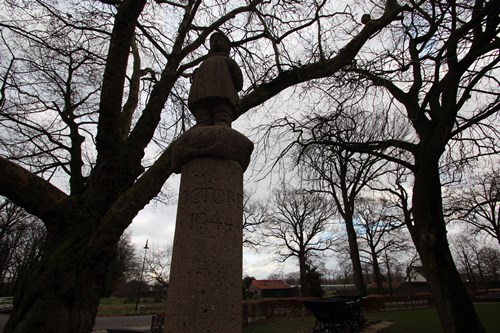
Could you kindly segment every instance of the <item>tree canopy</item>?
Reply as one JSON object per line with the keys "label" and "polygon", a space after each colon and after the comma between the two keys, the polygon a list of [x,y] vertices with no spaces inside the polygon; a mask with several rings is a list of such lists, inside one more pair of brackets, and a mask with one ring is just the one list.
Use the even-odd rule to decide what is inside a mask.
{"label": "tree canopy", "polygon": [[[463,166],[488,156],[498,156],[499,146],[498,116],[500,108],[499,81],[500,1],[459,1],[451,2],[435,0],[405,2],[412,9],[403,16],[401,22],[383,30],[375,37],[378,41],[361,51],[354,61],[314,87],[320,95],[321,102],[313,103],[312,114],[296,121],[286,117],[274,123],[273,127],[283,129],[296,138],[293,144],[305,151],[315,146],[325,146],[373,155],[404,168],[411,173],[412,184],[411,217],[406,215],[407,226],[421,259],[432,290],[435,294],[443,332],[484,332],[454,263],[447,238],[447,229],[443,211],[442,186],[454,181],[463,170]],[[384,119],[385,126],[380,129],[381,137],[344,138],[341,120],[345,110],[360,110],[370,114],[373,119]],[[365,16],[364,22],[371,23],[369,16]]]}
{"label": "tree canopy", "polygon": [[362,26],[349,6],[341,7],[328,1],[195,1],[104,0],[100,1],[44,1],[2,0],[0,32],[2,62],[0,66],[0,194],[42,220],[48,230],[41,257],[18,285],[14,301],[15,308],[6,327],[5,332],[89,332],[92,328],[104,279],[122,233],[141,209],[160,193],[164,183],[172,174],[171,153],[176,137],[192,124],[185,103],[189,76],[207,53],[205,41],[214,31],[221,31],[230,37],[236,60],[244,70],[245,80],[240,113],[244,114],[288,88],[301,83],[331,75],[352,62],[363,45],[379,31],[400,18],[403,8],[392,2],[375,13],[377,18]]}

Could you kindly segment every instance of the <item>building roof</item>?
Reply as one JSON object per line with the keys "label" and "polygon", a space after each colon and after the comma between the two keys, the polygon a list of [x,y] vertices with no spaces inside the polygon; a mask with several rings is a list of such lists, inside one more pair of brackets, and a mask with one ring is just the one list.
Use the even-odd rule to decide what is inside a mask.
{"label": "building roof", "polygon": [[423,277],[427,277],[426,276],[423,266],[411,266],[410,265],[408,274],[413,274],[417,273],[423,276]]}
{"label": "building roof", "polygon": [[291,289],[291,287],[289,286],[281,280],[253,280],[251,284],[255,289],[265,290],[272,289]]}

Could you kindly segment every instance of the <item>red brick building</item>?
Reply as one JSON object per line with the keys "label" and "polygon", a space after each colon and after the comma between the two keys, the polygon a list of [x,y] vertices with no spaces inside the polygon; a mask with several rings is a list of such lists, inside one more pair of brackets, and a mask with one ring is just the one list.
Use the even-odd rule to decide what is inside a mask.
{"label": "red brick building", "polygon": [[257,295],[263,298],[275,298],[290,297],[294,297],[298,295],[298,290],[289,286],[281,280],[253,280],[248,289],[248,291]]}

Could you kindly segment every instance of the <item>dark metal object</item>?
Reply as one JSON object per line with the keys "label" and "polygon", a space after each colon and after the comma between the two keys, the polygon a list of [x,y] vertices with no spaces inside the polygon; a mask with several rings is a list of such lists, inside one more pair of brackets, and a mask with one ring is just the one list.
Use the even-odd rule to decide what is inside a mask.
{"label": "dark metal object", "polygon": [[151,331],[147,330],[128,329],[122,328],[109,328],[105,330],[109,333],[151,333]]}
{"label": "dark metal object", "polygon": [[165,313],[160,313],[160,314],[152,316],[151,329],[151,333],[162,333],[164,332],[165,318]]}
{"label": "dark metal object", "polygon": [[303,301],[303,303],[313,314],[316,318],[316,323],[312,333],[352,333],[360,331],[366,321],[366,319],[360,307],[361,296],[337,296],[333,298]]}

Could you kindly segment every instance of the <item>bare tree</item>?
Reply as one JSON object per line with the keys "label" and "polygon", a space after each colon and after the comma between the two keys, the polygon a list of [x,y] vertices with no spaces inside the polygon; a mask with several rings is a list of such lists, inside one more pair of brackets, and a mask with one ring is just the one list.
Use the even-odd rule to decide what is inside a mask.
{"label": "bare tree", "polygon": [[358,221],[354,224],[360,229],[359,234],[359,238],[364,241],[366,248],[361,246],[360,251],[368,255],[377,289],[379,293],[383,293],[382,274],[380,262],[381,255],[389,249],[396,248],[400,243],[397,238],[391,237],[390,233],[404,225],[399,220],[395,215],[395,211],[392,211],[388,201],[381,198],[376,199],[364,197],[359,199],[356,207],[355,220]]}
{"label": "bare tree", "polygon": [[131,236],[130,232],[126,231],[121,237],[117,245],[115,256],[110,265],[106,279],[106,282],[102,292],[102,297],[109,297],[109,296],[117,285],[128,281],[139,274],[141,263],[137,255],[133,244],[131,240]]}
{"label": "bare tree", "polygon": [[[383,252],[383,258],[386,268],[390,292],[392,295],[392,267],[398,268],[404,264],[401,260],[407,260],[408,255],[413,258],[418,260],[418,254],[414,254],[416,250],[411,243],[411,237],[408,233],[408,226],[413,225],[413,220],[411,212],[411,204],[409,201],[410,196],[407,189],[411,187],[407,180],[412,176],[402,167],[397,167],[386,174],[376,183],[370,186],[371,189],[378,192],[383,198],[391,213],[389,214],[383,214],[389,217],[392,224],[396,227],[391,230],[389,239],[381,239],[385,246],[386,241],[390,243],[389,249],[386,247]],[[404,258],[397,258],[399,254]],[[402,270],[406,272],[406,267]]]}
{"label": "bare tree", "polygon": [[309,296],[309,287],[307,277],[307,271],[313,261],[314,256],[320,254],[331,248],[335,239],[333,225],[334,208],[324,195],[302,191],[285,186],[274,191],[265,224],[262,227],[263,235],[274,243],[276,249],[277,259],[283,262],[292,257],[297,259],[299,263],[300,278],[302,295]]}
{"label": "bare tree", "polygon": [[[407,1],[412,10],[402,19],[401,24],[378,35],[380,43],[358,57],[351,65],[344,68],[331,82],[329,93],[338,97],[339,108],[357,108],[361,106],[380,116],[386,114],[388,127],[394,122],[402,123],[412,132],[403,138],[395,137],[387,130],[385,138],[360,142],[329,140],[315,137],[313,132],[302,140],[301,144],[320,144],[340,146],[353,151],[369,153],[398,164],[410,170],[413,176],[412,207],[413,222],[408,228],[420,257],[431,288],[436,298],[437,307],[443,332],[485,332],[453,261],[449,246],[443,208],[441,181],[443,161],[449,166],[462,164],[467,160],[498,153],[498,112],[500,108],[500,96],[498,92],[498,72],[500,60],[497,53],[500,42],[500,4],[498,0],[454,1]],[[302,128],[292,127],[293,132],[301,132]]]}
{"label": "bare tree", "polygon": [[153,244],[150,251],[147,254],[146,260],[147,266],[147,270],[146,275],[148,276],[161,285],[165,289],[169,288],[168,287],[171,261],[172,257],[172,245],[168,244],[161,246],[157,246]]}
{"label": "bare tree", "polygon": [[35,217],[29,214],[23,209],[17,206],[8,200],[1,199],[0,204],[0,294],[8,296],[12,295],[13,289],[19,279],[39,260],[46,231],[42,223]]}
{"label": "bare tree", "polygon": [[[451,239],[451,243],[455,256],[457,264],[457,268],[462,275],[466,277],[469,282],[473,285],[477,287],[478,282],[484,283],[483,275],[481,270],[477,271],[476,268],[478,263],[476,261],[477,255],[477,251],[475,248],[475,243],[473,240],[471,243],[471,238],[465,235],[461,235]],[[479,272],[479,276],[477,275]]]}
{"label": "bare tree", "polygon": [[[380,177],[387,172],[387,163],[376,156],[368,154],[354,152],[332,144],[306,145],[302,146],[299,138],[299,147],[296,156],[304,178],[311,182],[315,191],[329,194],[333,199],[340,214],[344,220],[354,273],[354,278],[357,290],[360,295],[367,295],[367,290],[361,267],[360,253],[354,219],[355,212],[358,199],[362,192]],[[305,118],[300,126],[307,129],[316,138],[321,140],[362,141],[379,137],[383,134],[384,121],[371,119],[367,113],[357,109],[352,112],[345,110],[338,111],[327,117],[313,115]]]}
{"label": "bare tree", "polygon": [[[15,307],[4,332],[36,331],[41,332],[90,332],[93,326],[101,288],[121,235],[139,211],[156,196],[172,173],[170,157],[175,137],[190,124],[185,105],[187,81],[194,68],[203,60],[207,50],[203,42],[218,29],[230,36],[237,61],[243,66],[247,81],[241,103],[241,114],[263,103],[287,88],[311,80],[329,76],[350,63],[365,43],[378,32],[399,18],[402,7],[390,5],[378,18],[363,26],[356,22],[352,13],[339,11],[328,1],[270,1],[252,0],[230,4],[224,1],[158,1],[134,0],[63,2],[39,0],[27,4],[22,1],[1,1],[1,30],[0,105],[0,193],[42,220],[47,228],[47,236],[41,260],[19,284],[14,301]],[[68,175],[68,183],[59,189],[62,174]]]}
{"label": "bare tree", "polygon": [[490,282],[498,282],[500,279],[500,251],[496,248],[489,247],[484,245],[478,253],[479,257],[479,263],[483,266],[483,270],[487,276]]}
{"label": "bare tree", "polygon": [[464,188],[462,186],[453,193],[449,199],[447,210],[451,212],[450,221],[464,222],[470,227],[469,229],[475,234],[482,233],[491,237],[497,241],[500,246],[500,172],[495,169],[488,172],[474,174],[471,175],[471,183]]}
{"label": "bare tree", "polygon": [[498,249],[487,246],[477,240],[477,236],[465,233],[461,233],[452,238],[451,242],[454,250],[454,254],[457,261],[457,265],[459,270],[473,286],[487,288],[490,282],[498,282],[500,275],[500,252]]}
{"label": "bare tree", "polygon": [[261,227],[265,222],[267,217],[267,204],[260,200],[253,200],[251,195],[245,192],[243,202],[243,246],[250,247],[248,248],[256,249],[259,245],[261,241],[260,236],[261,233],[259,231]]}
{"label": "bare tree", "polygon": [[381,263],[385,265],[388,286],[390,295],[393,295],[394,286],[404,281],[404,277],[402,273],[406,269],[402,269],[403,263],[410,253],[415,253],[415,250],[411,243],[409,235],[405,234],[403,230],[399,229],[394,234],[393,232],[387,243],[384,239],[382,247],[384,248],[381,254]]}

